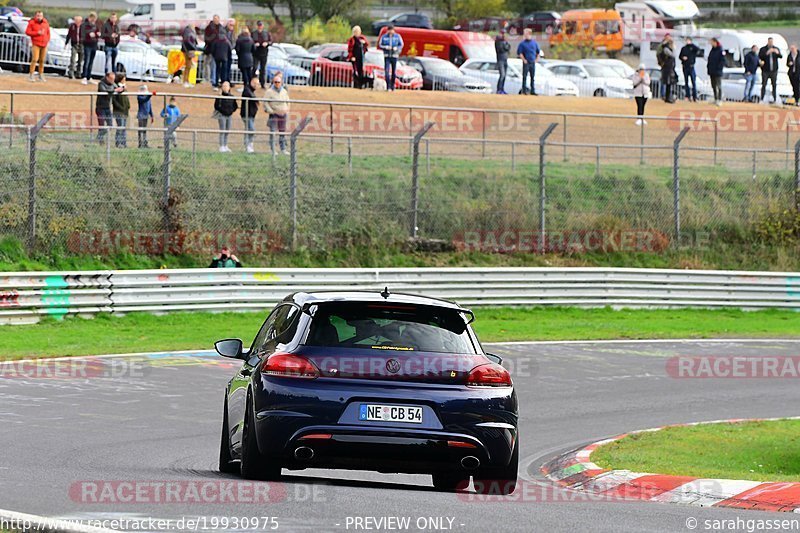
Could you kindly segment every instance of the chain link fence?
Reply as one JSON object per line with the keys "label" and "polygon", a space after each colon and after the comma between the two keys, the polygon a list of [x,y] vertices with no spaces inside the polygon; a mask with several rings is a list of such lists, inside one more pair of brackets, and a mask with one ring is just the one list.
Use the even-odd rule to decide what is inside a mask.
{"label": "chain link fence", "polygon": [[[139,129],[132,125],[67,127],[53,124],[48,114],[35,125],[0,126],[0,143],[6,155],[0,163],[0,235],[14,237],[41,251],[64,248],[77,253],[101,254],[119,252],[205,254],[225,243],[235,247],[244,255],[291,249],[331,250],[344,246],[379,246],[413,241],[417,245],[505,251],[558,251],[593,238],[610,249],[621,246],[619,234],[648,242],[629,245],[665,248],[680,242],[686,234],[742,234],[750,231],[766,213],[795,208],[800,175],[800,140],[790,150],[768,147],[746,149],[698,146],[689,142],[695,133],[685,130],[665,143],[563,142],[562,122],[538,123],[518,139],[456,137],[433,121],[418,124],[412,135],[324,133],[314,128],[313,117],[307,117],[285,132],[284,144],[266,128],[266,117],[258,117],[256,131],[250,133],[236,116],[227,143],[232,151],[222,153],[218,129],[189,129],[185,118],[173,129],[151,126],[146,131],[148,148],[140,147]],[[254,153],[247,153],[245,137],[252,134]]]}

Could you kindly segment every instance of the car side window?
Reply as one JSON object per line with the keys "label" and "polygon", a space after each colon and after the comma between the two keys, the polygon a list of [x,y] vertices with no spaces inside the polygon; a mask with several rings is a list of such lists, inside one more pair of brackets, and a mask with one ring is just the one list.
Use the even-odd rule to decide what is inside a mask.
{"label": "car side window", "polygon": [[270,352],[274,350],[278,344],[283,344],[289,342],[295,335],[299,321],[300,310],[296,305],[286,304],[279,308],[272,326],[267,333],[265,342],[261,351],[266,352]]}
{"label": "car side window", "polygon": [[251,355],[257,353],[265,343],[266,341],[269,330],[273,327],[276,317],[281,307],[276,307],[270,314],[263,324],[252,343],[250,350]]}

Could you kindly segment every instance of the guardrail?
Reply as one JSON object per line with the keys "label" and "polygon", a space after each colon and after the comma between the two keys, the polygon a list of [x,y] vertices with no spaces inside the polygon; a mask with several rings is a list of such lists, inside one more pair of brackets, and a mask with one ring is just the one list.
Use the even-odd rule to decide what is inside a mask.
{"label": "guardrail", "polygon": [[242,311],[268,309],[293,291],[380,289],[388,286],[393,292],[410,292],[454,300],[469,306],[519,306],[552,305],[588,307],[608,306],[637,308],[724,307],[749,309],[768,308],[800,309],[800,273],[672,270],[612,268],[340,268],[336,269],[204,269],[117,271],[0,273],[0,323],[31,323],[44,316],[87,315],[106,313],[193,311]]}

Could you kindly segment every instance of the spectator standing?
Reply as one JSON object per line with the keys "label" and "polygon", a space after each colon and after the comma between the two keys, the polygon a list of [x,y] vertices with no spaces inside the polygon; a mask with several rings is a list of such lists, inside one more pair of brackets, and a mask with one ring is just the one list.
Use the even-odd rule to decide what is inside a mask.
{"label": "spectator standing", "polygon": [[220,253],[213,258],[209,268],[241,268],[242,264],[234,253],[233,255],[227,246],[222,246]]}
{"label": "spectator standing", "polygon": [[636,125],[639,126],[648,124],[644,118],[645,107],[648,99],[652,97],[650,86],[650,75],[646,72],[644,64],[640,64],[636,72],[631,77],[633,84],[633,92],[637,107],[637,116]]}
{"label": "spectator standing", "polygon": [[243,78],[243,84],[245,87],[250,86],[250,81],[253,77],[254,53],[255,43],[251,36],[249,29],[245,26],[236,41],[235,48],[238,60],[238,66]]}
{"label": "spectator standing", "polygon": [[[541,51],[537,41],[533,38],[533,34],[531,28],[526,28],[523,33],[524,37],[517,47],[517,54],[522,60],[523,65],[522,80],[522,94],[536,95],[535,86],[535,73],[536,63],[540,55]],[[529,75],[530,79],[530,93],[527,93],[526,80]]]}
{"label": "spectator standing", "polygon": [[364,88],[366,80],[364,74],[364,58],[368,48],[368,40],[363,36],[362,31],[360,26],[357,25],[352,28],[352,35],[348,42],[348,55],[347,59],[352,63],[353,67],[354,87],[358,89]]}
{"label": "spectator standing", "polygon": [[285,136],[287,119],[290,108],[290,101],[288,92],[282,82],[282,75],[279,73],[274,77],[271,85],[265,95],[265,110],[268,114],[268,127],[271,133],[269,142],[271,151],[274,157],[275,153],[274,139],[276,130],[279,134],[279,146],[282,153],[287,156]]}
{"label": "spectator standing", "polygon": [[[684,76],[686,96],[687,100],[691,99],[691,101],[696,102],[697,98],[696,71],[695,69],[696,59],[701,50],[693,42],[691,37],[686,37],[686,44],[680,49],[679,56],[682,64],[682,68]],[[691,82],[691,92],[690,89],[690,80]]]}
{"label": "spectator standing", "polygon": [[216,90],[219,86],[217,70],[217,63],[214,57],[214,47],[221,28],[220,23],[220,19],[218,15],[214,15],[212,19],[206,26],[204,33],[204,48],[203,52],[204,70],[204,76],[210,83],[212,87]]}
{"label": "spectator standing", "polygon": [[269,48],[272,44],[272,39],[269,30],[265,28],[263,21],[258,20],[257,23],[257,29],[253,36],[254,44],[254,57],[258,73],[258,77],[261,88],[265,90],[268,79],[268,60]]}
{"label": "spectator standing", "polygon": [[795,106],[800,106],[800,54],[796,45],[791,45],[787,58],[788,75],[793,89],[793,97]]}
{"label": "spectator standing", "polygon": [[34,74],[38,63],[39,81],[46,81],[44,75],[44,67],[48,45],[50,40],[50,26],[42,11],[36,11],[34,17],[27,22],[26,34],[31,40],[31,59],[29,73],[30,81],[35,81]]}
{"label": "spectator standing", "polygon": [[227,81],[230,82],[229,58],[234,45],[226,29],[221,27],[219,33],[213,47],[214,60],[216,61],[216,67],[218,83]]}
{"label": "spectator standing", "polygon": [[116,123],[115,144],[117,148],[127,148],[127,126],[130,110],[130,100],[126,93],[126,78],[125,74],[119,74],[116,78],[115,83],[118,88],[112,98],[112,102],[113,116]]}
{"label": "spectator standing", "polygon": [[753,98],[753,92],[755,85],[756,78],[759,65],[758,49],[757,45],[753,45],[750,51],[745,56],[743,61],[744,67],[745,82],[744,99],[745,102],[751,102]]}
{"label": "spectator standing", "polygon": [[73,18],[73,22],[69,25],[67,35],[67,41],[70,46],[70,62],[67,74],[69,79],[75,79],[81,77],[82,73],[83,60],[84,54],[83,49],[83,45],[80,32],[83,21],[83,17],[78,15]]}
{"label": "spectator standing", "polygon": [[115,82],[116,77],[114,72],[107,72],[98,84],[98,93],[95,104],[95,110],[98,120],[98,128],[97,142],[102,143],[105,141],[108,130],[113,125],[112,120],[113,106],[112,99],[115,94],[120,90]]}
{"label": "spectator standing", "polygon": [[232,76],[232,67],[233,63],[232,56],[236,40],[236,36],[235,31],[236,22],[234,19],[230,19],[227,24],[226,29],[226,33],[231,44],[231,47],[228,51],[227,61],[226,68],[226,75],[228,80],[230,81]]}
{"label": "spectator standing", "polygon": [[116,13],[112,13],[103,25],[101,33],[104,43],[105,59],[105,72],[116,71],[116,62],[118,54],[118,47],[120,39],[120,31]]}
{"label": "spectator standing", "polygon": [[214,116],[218,121],[220,133],[219,136],[219,151],[223,153],[231,152],[228,146],[229,133],[232,126],[232,115],[238,109],[238,105],[235,99],[231,97],[231,88],[229,82],[223,82],[221,86],[221,96],[215,99],[214,107],[215,109]]}
{"label": "spectator standing", "polygon": [[725,53],[720,42],[717,38],[710,39],[711,47],[707,61],[707,69],[711,82],[715,103],[718,106],[722,105],[722,98],[721,83],[725,61],[724,57]]}
{"label": "spectator standing", "polygon": [[147,137],[147,131],[148,123],[154,123],[154,115],[152,109],[152,96],[149,92],[147,85],[144,84],[139,87],[139,93],[137,96],[138,111],[137,109],[138,133],[138,148],[149,148]]}
{"label": "spectator standing", "polygon": [[194,61],[198,46],[197,44],[196,31],[194,27],[191,23],[185,26],[182,32],[182,41],[181,48],[184,58],[183,81],[184,87],[188,88],[192,86],[190,82],[191,71],[194,66]]}
{"label": "spectator standing", "polygon": [[241,117],[245,127],[246,133],[244,137],[244,145],[247,153],[254,153],[253,141],[255,128],[255,119],[259,107],[259,103],[255,96],[255,91],[258,86],[258,79],[251,78],[248,84],[243,87],[242,102],[240,112]]}
{"label": "spectator standing", "polygon": [[99,31],[96,23],[97,19],[96,13],[91,12],[88,16],[86,21],[82,24],[80,33],[84,51],[83,78],[82,84],[87,85],[92,73],[92,69],[97,50],[99,35]]}
{"label": "spectator standing", "polygon": [[658,63],[661,68],[661,81],[664,88],[663,98],[666,103],[675,103],[675,97],[673,93],[675,79],[676,55],[674,49],[674,43],[670,34],[666,34],[657,51],[657,57]]}
{"label": "spectator standing", "polygon": [[777,81],[779,66],[779,60],[782,56],[781,52],[774,44],[773,38],[770,37],[765,46],[760,49],[759,54],[759,58],[762,69],[762,76],[761,99],[763,104],[765,101],[767,82],[770,81],[772,86],[773,103],[778,103],[777,92]]}
{"label": "spectator standing", "polygon": [[506,40],[506,32],[503,27],[495,38],[495,47],[498,71],[499,76],[496,90],[497,94],[506,94],[504,87],[507,73],[508,59],[511,47],[510,43]]}
{"label": "spectator standing", "polygon": [[[180,116],[180,109],[178,108],[176,99],[174,96],[169,99],[169,104],[161,111],[160,115],[164,120],[165,127],[169,127],[177,121]],[[173,132],[170,140],[173,144],[173,146],[177,147],[177,133]]]}
{"label": "spectator standing", "polygon": [[396,70],[398,58],[402,52],[404,45],[402,37],[396,33],[394,26],[390,24],[387,29],[387,32],[379,38],[378,47],[384,52],[384,75],[388,91],[394,91],[396,82]]}

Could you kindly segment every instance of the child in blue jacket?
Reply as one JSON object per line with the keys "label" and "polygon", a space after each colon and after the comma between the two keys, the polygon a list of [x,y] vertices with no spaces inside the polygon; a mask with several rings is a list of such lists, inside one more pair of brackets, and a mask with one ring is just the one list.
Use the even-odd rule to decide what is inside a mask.
{"label": "child in blue jacket", "polygon": [[[171,97],[168,106],[161,110],[160,116],[164,119],[165,127],[169,127],[176,122],[181,113],[177,105],[175,97]],[[177,147],[177,136],[176,132],[172,132],[171,138],[173,146]]]}

